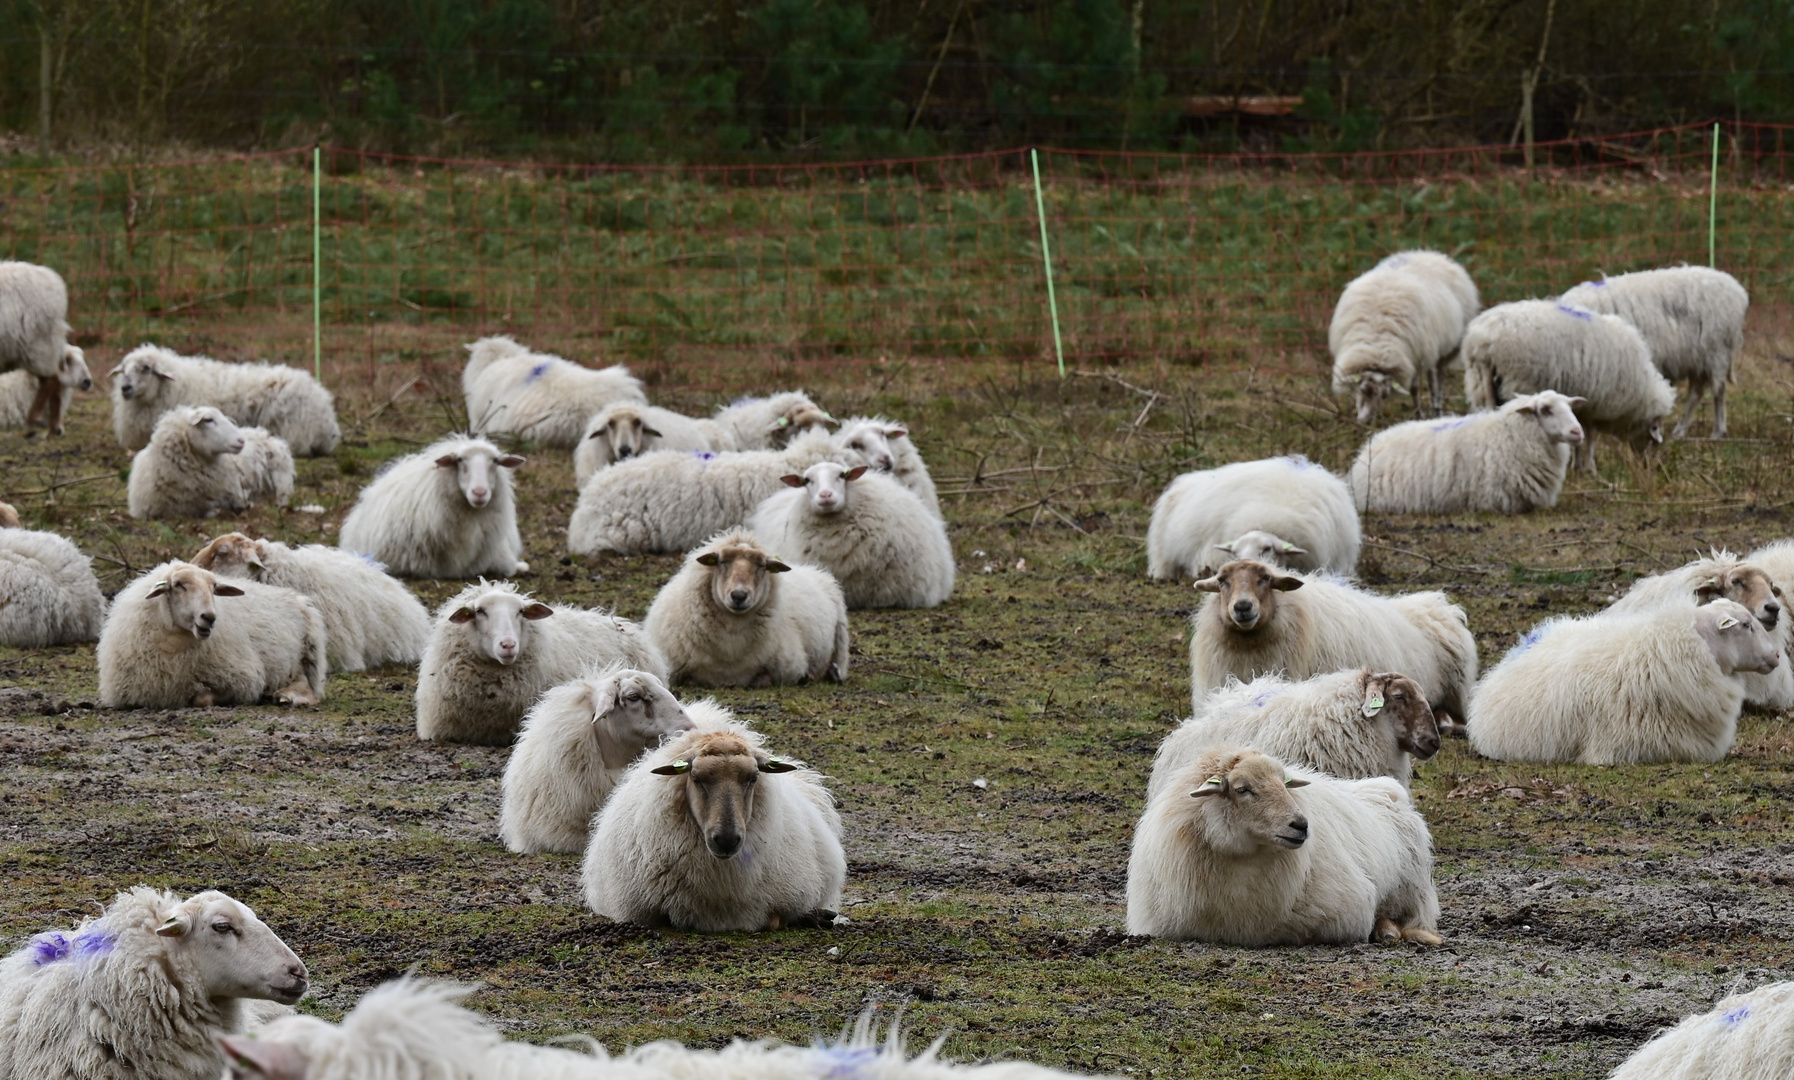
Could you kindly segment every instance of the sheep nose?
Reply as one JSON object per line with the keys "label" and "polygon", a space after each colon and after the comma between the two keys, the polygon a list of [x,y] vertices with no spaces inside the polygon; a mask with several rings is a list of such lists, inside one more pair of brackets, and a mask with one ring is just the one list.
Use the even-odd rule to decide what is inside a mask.
{"label": "sheep nose", "polygon": [[1309,825],[1307,821],[1304,817],[1298,817],[1290,822],[1289,826],[1292,831],[1301,834],[1305,839],[1308,833]]}
{"label": "sheep nose", "polygon": [[488,489],[481,487],[473,487],[470,493],[473,498],[479,500],[485,499],[489,494]]}
{"label": "sheep nose", "polygon": [[1773,601],[1765,605],[1760,620],[1766,629],[1774,629],[1777,623],[1781,607]]}
{"label": "sheep nose", "polygon": [[286,970],[287,974],[297,982],[304,982],[308,981],[308,970],[303,962],[296,960],[293,964],[289,965]]}
{"label": "sheep nose", "polygon": [[212,612],[204,612],[199,617],[199,621],[209,627],[214,625],[216,621],[216,615]]}
{"label": "sheep nose", "polygon": [[741,846],[741,838],[738,832],[732,830],[718,831],[710,839],[709,846],[713,855],[720,858],[729,858],[736,854]]}
{"label": "sheep nose", "polygon": [[1233,605],[1233,610],[1235,614],[1241,617],[1245,617],[1251,615],[1253,610],[1253,606],[1251,602],[1243,599],[1236,601]]}
{"label": "sheep nose", "polygon": [[740,607],[746,604],[750,594],[748,589],[742,588],[735,588],[730,594],[731,599],[735,606]]}
{"label": "sheep nose", "polygon": [[633,456],[633,448],[625,446],[619,449],[618,454],[619,461]]}

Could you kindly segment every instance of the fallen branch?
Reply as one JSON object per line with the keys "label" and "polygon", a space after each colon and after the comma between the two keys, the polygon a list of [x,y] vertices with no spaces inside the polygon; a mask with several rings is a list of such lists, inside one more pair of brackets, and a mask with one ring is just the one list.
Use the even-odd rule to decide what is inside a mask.
{"label": "fallen branch", "polygon": [[9,491],[5,493],[9,499],[37,495],[48,495],[65,488],[104,479],[115,478],[115,474],[109,473],[85,477],[63,482],[54,483],[39,489]]}
{"label": "fallen branch", "polygon": [[1491,568],[1474,565],[1456,565],[1443,562],[1423,553],[1367,539],[1362,541],[1364,545],[1421,559],[1435,567],[1458,572],[1483,575],[1489,573]]}

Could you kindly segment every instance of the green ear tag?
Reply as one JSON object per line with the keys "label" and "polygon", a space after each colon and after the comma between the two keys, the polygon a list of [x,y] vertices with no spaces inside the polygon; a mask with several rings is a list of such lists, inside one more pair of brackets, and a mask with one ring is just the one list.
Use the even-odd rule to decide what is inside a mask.
{"label": "green ear tag", "polygon": [[1368,699],[1363,706],[1363,715],[1367,717],[1371,717],[1376,715],[1384,705],[1384,698],[1380,695],[1376,695]]}

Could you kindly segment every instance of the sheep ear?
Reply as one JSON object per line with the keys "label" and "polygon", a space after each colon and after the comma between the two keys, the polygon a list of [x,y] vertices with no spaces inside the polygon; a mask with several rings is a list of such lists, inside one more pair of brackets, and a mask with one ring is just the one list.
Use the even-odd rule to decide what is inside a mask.
{"label": "sheep ear", "polygon": [[645,425],[641,429],[644,435],[657,438],[663,437],[661,432]]}
{"label": "sheep ear", "polygon": [[1364,697],[1362,707],[1362,714],[1367,718],[1376,717],[1385,704],[1383,693],[1385,682],[1384,676],[1378,675],[1371,675],[1366,680],[1364,690]]}
{"label": "sheep ear", "polygon": [[782,573],[787,572],[791,569],[787,564],[775,559],[769,559],[765,564],[766,571],[770,573]]}
{"label": "sheep ear", "polygon": [[240,596],[244,595],[244,590],[236,586],[219,583],[214,586],[214,595],[227,597]]}
{"label": "sheep ear", "polygon": [[1220,794],[1226,790],[1226,781],[1224,777],[1217,775],[1209,778],[1199,787],[1190,793],[1191,798],[1198,798]]}
{"label": "sheep ear", "polygon": [[829,424],[839,425],[841,421],[824,411],[818,410],[824,421]]}
{"label": "sheep ear", "polygon": [[790,474],[780,477],[781,481],[787,486],[795,488],[800,488],[806,486],[804,477],[796,474]]}
{"label": "sheep ear", "polygon": [[113,368],[107,373],[109,377],[115,377],[121,373],[124,369],[125,366],[122,362]]}
{"label": "sheep ear", "polygon": [[1723,595],[1723,590],[1716,578],[1709,578],[1704,580],[1697,586],[1696,593],[1697,597],[1703,598],[1703,602],[1717,598]]}
{"label": "sheep ear", "polygon": [[527,458],[517,455],[508,454],[497,458],[495,463],[505,468],[515,469],[526,463]]}
{"label": "sheep ear", "polygon": [[155,934],[164,937],[179,937],[187,933],[191,926],[191,914],[187,912],[178,910],[156,928]]}
{"label": "sheep ear", "polygon": [[243,1076],[247,1080],[305,1080],[309,1067],[308,1059],[296,1048],[290,1044],[240,1035],[215,1034],[214,1040],[232,1069],[231,1076]]}
{"label": "sheep ear", "polygon": [[1588,398],[1577,396],[1566,399],[1568,406],[1573,410],[1580,410],[1588,404]]}
{"label": "sheep ear", "polygon": [[774,757],[759,763],[758,770],[763,773],[789,773],[797,770],[800,766]]}
{"label": "sheep ear", "polygon": [[520,613],[524,619],[534,621],[550,617],[555,613],[550,606],[539,602],[535,602],[524,608]]}
{"label": "sheep ear", "polygon": [[1236,545],[1235,542],[1231,542],[1213,545],[1218,549],[1226,552],[1230,554],[1234,553]]}
{"label": "sheep ear", "polygon": [[149,370],[159,379],[165,381],[175,381],[175,376],[165,371],[158,367],[152,366]]}
{"label": "sheep ear", "polygon": [[435,464],[440,467],[454,467],[459,464],[459,455],[447,454],[436,459]]}
{"label": "sheep ear", "polygon": [[1223,587],[1219,576],[1213,576],[1213,572],[1207,567],[1203,567],[1204,571],[1212,575],[1198,580],[1192,586],[1198,591],[1208,593],[1219,593]]}
{"label": "sheep ear", "polygon": [[1721,616],[1717,626],[1718,629],[1723,630],[1729,629],[1740,624],[1733,616]]}
{"label": "sheep ear", "polygon": [[146,598],[155,598],[166,594],[169,590],[169,584],[167,580],[163,579],[156,582],[149,593],[146,594]]}
{"label": "sheep ear", "polygon": [[476,614],[471,607],[463,606],[452,613],[449,617],[449,622],[455,624],[464,624],[473,620]]}
{"label": "sheep ear", "polygon": [[1287,788],[1298,788],[1310,785],[1310,781],[1293,778],[1286,778],[1283,785]]}
{"label": "sheep ear", "polygon": [[907,436],[909,433],[907,428],[899,426],[893,426],[882,429],[886,439],[893,439]]}
{"label": "sheep ear", "polygon": [[689,772],[692,764],[687,760],[681,759],[668,764],[650,770],[652,774],[668,776],[681,775]]}
{"label": "sheep ear", "polygon": [[697,556],[694,561],[699,564],[705,566],[716,566],[720,561],[720,555],[715,552],[706,552]]}
{"label": "sheep ear", "polygon": [[1403,395],[1411,396],[1411,391],[1407,387],[1400,384],[1392,384],[1392,389]]}
{"label": "sheep ear", "polygon": [[591,722],[596,724],[603,720],[617,705],[617,681],[613,679],[606,679],[594,686],[591,701],[594,714]]}
{"label": "sheep ear", "polygon": [[853,481],[862,477],[868,471],[868,466],[862,465],[855,467],[843,474],[843,478],[848,481]]}
{"label": "sheep ear", "polygon": [[605,435],[608,430],[608,427],[597,429],[585,437],[588,439],[595,439]]}
{"label": "sheep ear", "polygon": [[1300,588],[1306,583],[1299,577],[1285,575],[1277,577],[1271,582],[1272,588],[1278,591],[1292,591]]}

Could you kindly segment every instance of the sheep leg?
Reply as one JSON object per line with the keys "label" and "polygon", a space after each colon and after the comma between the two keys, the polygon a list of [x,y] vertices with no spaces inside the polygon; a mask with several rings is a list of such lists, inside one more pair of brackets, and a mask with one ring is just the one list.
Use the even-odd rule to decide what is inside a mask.
{"label": "sheep leg", "polygon": [[202,708],[214,706],[215,698],[213,692],[208,688],[203,688],[192,697],[191,705],[194,707]]}
{"label": "sheep leg", "polygon": [[774,931],[782,929],[784,925],[783,915],[776,911],[768,914],[764,928],[766,931]]}
{"label": "sheep leg", "polygon": [[1725,380],[1718,380],[1713,387],[1714,423],[1711,439],[1723,439],[1726,433]]}
{"label": "sheep leg", "polygon": [[33,401],[28,410],[26,425],[28,436],[36,426],[40,417],[46,419],[46,427],[51,435],[59,435],[63,433],[62,387],[58,379],[40,377]]}
{"label": "sheep leg", "polygon": [[1443,939],[1440,935],[1433,931],[1416,927],[1403,927],[1400,931],[1401,939],[1425,946],[1438,946],[1443,944]]}
{"label": "sheep leg", "polygon": [[1435,416],[1443,414],[1444,400],[1444,387],[1445,367],[1450,358],[1442,358],[1429,374],[1429,397],[1431,402],[1432,412]]}
{"label": "sheep leg", "polygon": [[301,680],[294,683],[278,692],[276,696],[278,702],[282,704],[300,706],[318,705],[319,699],[314,693],[310,685],[305,681]]}
{"label": "sheep leg", "polygon": [[836,626],[834,646],[830,662],[824,674],[831,681],[838,683],[844,682],[848,673],[850,644],[848,623],[842,619]]}
{"label": "sheep leg", "polygon": [[1592,430],[1587,430],[1583,442],[1577,446],[1576,453],[1577,460],[1584,472],[1590,475],[1598,475],[1595,459],[1595,451],[1594,447],[1596,436]]}
{"label": "sheep leg", "polygon": [[1402,940],[1402,930],[1395,922],[1387,918],[1378,917],[1374,926],[1372,940],[1379,944],[1393,944]]}
{"label": "sheep leg", "polygon": [[763,669],[754,676],[747,684],[749,688],[765,688],[773,685],[773,677],[770,671]]}
{"label": "sheep leg", "polygon": [[[1689,397],[1683,414],[1673,431],[1671,438],[1678,439],[1685,437],[1701,400],[1706,387],[1706,381],[1698,375],[1689,379]],[[1714,400],[1718,401],[1720,392],[1716,391]],[[1716,435],[1719,424],[1716,418]]]}

